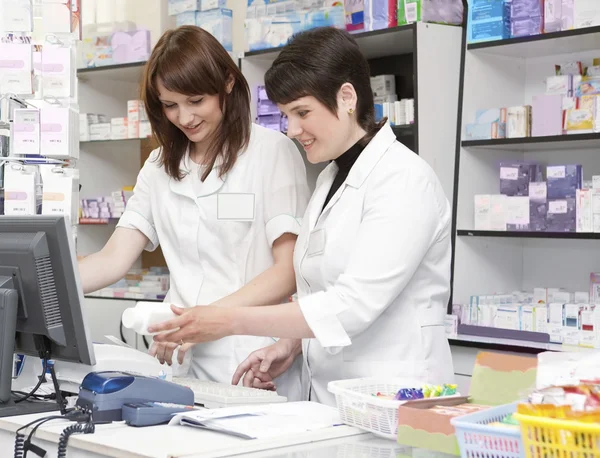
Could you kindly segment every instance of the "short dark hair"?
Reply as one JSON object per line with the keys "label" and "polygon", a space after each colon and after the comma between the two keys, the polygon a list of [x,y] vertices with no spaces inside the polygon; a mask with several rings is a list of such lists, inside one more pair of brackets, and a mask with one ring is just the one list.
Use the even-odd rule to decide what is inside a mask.
{"label": "short dark hair", "polygon": [[286,104],[303,97],[313,96],[337,117],[337,93],[343,84],[351,83],[355,89],[358,98],[356,113],[358,123],[368,133],[364,140],[368,142],[385,122],[375,123],[373,92],[371,88],[369,63],[362,53],[353,37],[345,31],[330,27],[321,27],[302,32],[294,36],[281,52],[265,75],[265,84],[268,97],[275,103]]}
{"label": "short dark hair", "polygon": [[[238,67],[224,48],[212,35],[199,27],[191,26],[183,26],[164,33],[154,48],[145,68],[141,89],[141,94],[154,135],[161,149],[160,162],[170,176],[179,181],[184,176],[179,164],[191,143],[184,133],[167,119],[160,101],[157,80],[159,79],[168,90],[188,95],[218,95],[223,116],[223,120],[214,135],[207,152],[206,170],[201,178],[205,180],[220,155],[223,160],[219,172],[221,176],[231,170],[237,159],[239,152],[248,146],[251,131],[250,92],[248,84]],[[226,87],[231,78],[235,81],[231,93],[227,93]]]}

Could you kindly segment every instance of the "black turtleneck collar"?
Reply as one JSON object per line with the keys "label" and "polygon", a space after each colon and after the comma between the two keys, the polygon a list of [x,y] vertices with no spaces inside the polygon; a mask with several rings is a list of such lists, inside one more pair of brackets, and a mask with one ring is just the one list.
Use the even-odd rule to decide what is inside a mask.
{"label": "black turtleneck collar", "polygon": [[338,167],[338,171],[323,205],[324,208],[346,179],[351,169],[366,146],[363,146],[360,141],[356,143],[336,159],[334,161]]}

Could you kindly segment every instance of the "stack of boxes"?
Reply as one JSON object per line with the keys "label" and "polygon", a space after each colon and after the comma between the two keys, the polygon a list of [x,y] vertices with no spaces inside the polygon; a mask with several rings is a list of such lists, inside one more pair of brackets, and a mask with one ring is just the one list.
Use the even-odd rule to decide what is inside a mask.
{"label": "stack of boxes", "polygon": [[549,335],[551,342],[568,345],[575,345],[593,348],[600,348],[600,301],[600,274],[593,272],[590,276],[590,291],[573,293],[560,288],[534,288],[533,292],[516,292],[508,294],[499,294],[471,296],[469,304],[453,305],[453,314],[457,315],[461,324],[543,333]]}
{"label": "stack of boxes", "polygon": [[531,105],[477,110],[475,116],[475,122],[465,126],[465,140],[485,140],[503,138],[514,138],[550,136],[585,133],[600,132],[600,59],[593,59],[592,65],[586,67],[579,61],[555,66],[557,74],[546,78],[546,93],[533,96]]}
{"label": "stack of boxes", "polygon": [[574,232],[588,233],[600,231],[600,176],[595,176],[591,182],[583,182],[583,170],[581,165],[555,165],[544,167],[538,164],[525,162],[500,162],[500,195],[475,195],[474,200],[474,229],[499,231]]}
{"label": "stack of boxes", "polygon": [[256,123],[264,127],[274,130],[283,132],[287,132],[287,118],[283,116],[276,104],[269,100],[264,86],[257,86],[257,114]]}
{"label": "stack of boxes", "polygon": [[112,32],[96,32],[88,34],[82,41],[82,45],[79,60],[79,68],[97,67],[147,61],[150,55],[151,49],[151,38],[150,31],[141,29],[135,30]]}
{"label": "stack of boxes", "polygon": [[393,27],[419,21],[461,25],[463,18],[463,9],[462,0],[347,0],[341,2],[330,0],[248,0],[247,16],[245,21],[247,51],[251,51],[284,46],[293,35],[301,31],[319,27],[330,26],[345,29],[350,32],[365,32]]}
{"label": "stack of boxes", "polygon": [[111,118],[101,114],[80,113],[79,118],[79,140],[84,142],[95,141],[118,140],[144,138],[148,138],[152,135],[150,123],[147,118],[142,100],[132,100],[127,102],[127,116]]}
{"label": "stack of boxes", "polygon": [[169,0],[168,5],[168,14],[176,17],[177,26],[188,25],[192,25],[197,26],[205,30],[215,37],[223,46],[228,51],[232,52],[232,29],[233,25],[232,10],[225,8],[226,4],[226,0]]}
{"label": "stack of boxes", "polygon": [[596,0],[471,0],[470,5],[470,15],[468,29],[468,41],[472,43],[505,39],[513,37],[520,37],[595,26],[600,25],[600,3]]}
{"label": "stack of boxes", "polygon": [[125,278],[114,284],[93,293],[92,295],[101,297],[146,300],[164,300],[169,289],[170,281],[170,277],[167,268],[163,267],[152,267],[149,269],[133,270],[126,274]]}
{"label": "stack of boxes", "polygon": [[133,192],[130,187],[126,190],[113,192],[110,196],[82,199],[81,202],[81,218],[91,221],[84,221],[91,224],[92,220],[98,220],[117,219],[121,217],[125,210],[126,204],[129,198],[132,196]]}
{"label": "stack of boxes", "polygon": [[408,125],[414,123],[414,99],[403,99],[398,101],[396,86],[396,75],[387,74],[371,77],[370,82],[374,97],[375,109],[375,117],[377,121],[387,117],[391,125]]}

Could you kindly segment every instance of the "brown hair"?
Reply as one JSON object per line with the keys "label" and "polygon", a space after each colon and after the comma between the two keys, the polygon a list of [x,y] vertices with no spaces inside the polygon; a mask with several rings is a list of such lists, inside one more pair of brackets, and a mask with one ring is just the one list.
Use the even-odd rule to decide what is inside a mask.
{"label": "brown hair", "polygon": [[328,26],[309,30],[295,35],[283,49],[265,76],[265,84],[268,98],[278,104],[286,104],[305,96],[313,96],[337,117],[337,94],[343,84],[348,82],[352,84],[357,94],[356,114],[358,123],[367,133],[361,141],[362,145],[368,143],[385,123],[385,119],[378,123],[375,120],[373,95],[370,83],[370,72],[368,62],[361,52],[356,42],[348,32]]}
{"label": "brown hair", "polygon": [[[159,161],[169,175],[180,181],[184,176],[180,168],[180,163],[191,143],[184,133],[167,119],[164,113],[157,86],[158,78],[169,91],[190,95],[218,95],[223,115],[223,119],[210,142],[206,155],[205,165],[208,166],[202,177],[204,181],[221,155],[222,159],[220,177],[231,169],[236,161],[238,154],[247,147],[251,132],[250,93],[247,81],[228,53],[212,35],[199,27],[191,26],[183,26],[164,33],[154,48],[145,68],[141,89],[141,94],[154,136],[161,148]],[[227,93],[226,86],[233,77],[234,83],[231,92]]]}

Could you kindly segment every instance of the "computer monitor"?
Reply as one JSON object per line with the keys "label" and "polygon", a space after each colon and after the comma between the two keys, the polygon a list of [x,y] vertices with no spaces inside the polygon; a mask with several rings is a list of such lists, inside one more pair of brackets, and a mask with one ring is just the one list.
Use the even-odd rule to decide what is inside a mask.
{"label": "computer monitor", "polygon": [[50,410],[41,403],[22,402],[15,405],[11,396],[11,386],[13,370],[13,356],[15,352],[47,359],[61,360],[90,365],[96,364],[93,349],[82,308],[83,297],[70,227],[64,216],[0,216],[0,417]]}

